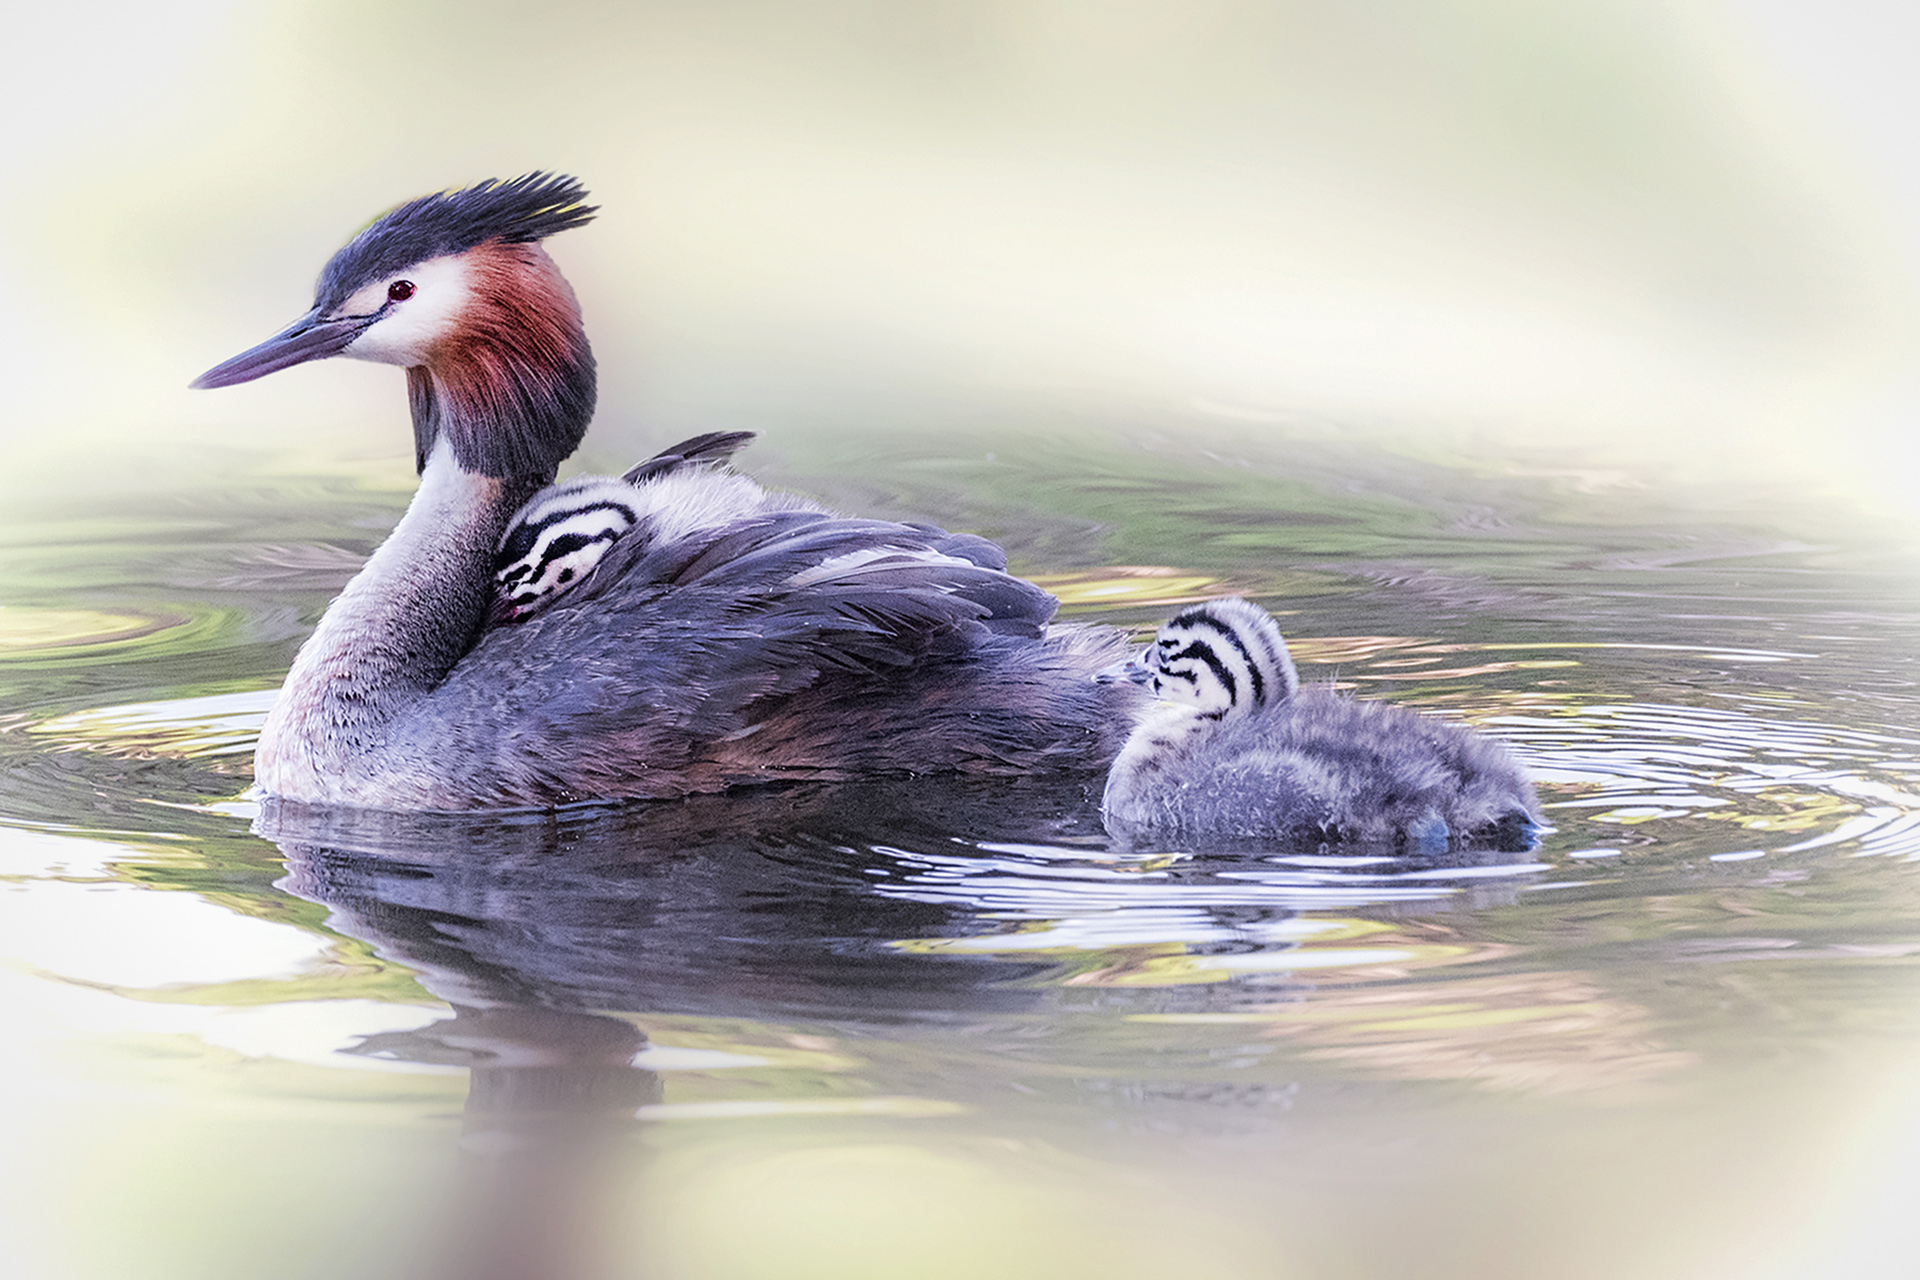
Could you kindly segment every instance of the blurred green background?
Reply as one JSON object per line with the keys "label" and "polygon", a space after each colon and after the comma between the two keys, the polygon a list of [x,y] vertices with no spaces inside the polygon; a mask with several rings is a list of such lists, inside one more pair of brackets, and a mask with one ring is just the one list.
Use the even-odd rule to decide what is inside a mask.
{"label": "blurred green background", "polygon": [[405,453],[404,405],[394,370],[333,362],[218,395],[187,392],[187,380],[303,311],[318,267],[359,225],[404,197],[539,167],[578,173],[604,207],[600,221],[553,244],[582,297],[604,372],[595,460],[620,461],[678,429],[862,413],[924,430],[929,406],[1064,404],[1086,413],[1195,411],[1233,421],[1450,434],[1494,455],[1511,440],[1703,475],[1754,474],[1895,508],[1906,507],[1916,360],[1914,244],[1920,163],[1902,136],[1920,101],[1901,60],[1920,18],[1875,4],[1632,0],[1547,5],[1498,0],[1100,0],[432,3],[191,0],[42,6],[12,14],[0,104],[0,337],[16,483],[73,462],[213,453],[269,424],[291,451]]}

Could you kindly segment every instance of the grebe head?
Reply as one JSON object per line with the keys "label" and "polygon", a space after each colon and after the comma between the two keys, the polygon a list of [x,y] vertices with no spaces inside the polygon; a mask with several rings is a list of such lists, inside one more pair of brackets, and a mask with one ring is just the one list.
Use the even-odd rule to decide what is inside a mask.
{"label": "grebe head", "polygon": [[1202,717],[1219,720],[1253,715],[1284,702],[1298,690],[1298,677],[1276,623],[1263,609],[1241,598],[1229,596],[1186,609],[1161,626],[1154,641],[1127,668],[1128,677],[1149,687],[1156,697],[1194,706]]}
{"label": "grebe head", "polygon": [[418,464],[444,436],[463,470],[490,476],[549,476],[583,437],[595,400],[594,364],[574,294],[538,241],[591,220],[595,211],[577,179],[537,172],[504,182],[493,180],[407,202],[376,220],[333,257],[317,281],[313,308],[281,333],[204,373],[191,385],[206,388],[234,385],[304,362],[339,355],[407,368]]}

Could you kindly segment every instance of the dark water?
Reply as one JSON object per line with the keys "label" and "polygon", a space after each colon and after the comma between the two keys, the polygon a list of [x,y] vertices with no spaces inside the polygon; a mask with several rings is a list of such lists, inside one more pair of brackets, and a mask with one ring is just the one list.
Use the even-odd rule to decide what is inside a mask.
{"label": "dark water", "polygon": [[1238,589],[1279,614],[1304,675],[1478,725],[1512,743],[1536,777],[1554,829],[1534,852],[1418,860],[1336,848],[1129,852],[1105,839],[1090,785],[917,783],[775,790],[670,804],[475,821],[315,812],[246,801],[251,735],[300,637],[405,499],[351,476],[245,469],[107,495],[90,511],[49,493],[0,530],[0,973],[14,1073],[0,1120],[0,1222],[20,1275],[979,1276],[1804,1276],[1889,1268],[1920,1238],[1903,1206],[1920,1137],[1920,590],[1885,530],[1751,487],[1285,432],[1241,436],[1172,421],[1108,433],[1064,427],[922,438],[817,429],[757,445],[747,469],[848,508],[987,532],[1080,615],[1147,627],[1178,601]]}

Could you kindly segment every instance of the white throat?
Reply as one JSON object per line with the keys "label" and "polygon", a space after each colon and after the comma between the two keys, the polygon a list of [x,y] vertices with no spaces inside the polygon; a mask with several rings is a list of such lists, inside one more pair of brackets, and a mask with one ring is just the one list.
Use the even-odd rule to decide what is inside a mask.
{"label": "white throat", "polygon": [[370,325],[340,354],[350,358],[405,367],[427,365],[434,344],[457,329],[461,315],[471,303],[473,285],[466,257],[448,256],[419,263],[398,274],[370,284],[348,299],[339,312],[345,315],[370,315],[387,305],[390,285],[403,279],[415,287],[411,298],[393,304],[386,315]]}
{"label": "white throat", "polygon": [[285,684],[262,729],[255,760],[256,783],[273,794],[318,803],[356,803],[395,722],[434,689],[474,642],[490,601],[492,549],[516,502],[500,481],[462,471],[444,439],[431,453],[419,488],[398,525],[328,609],[294,661]]}

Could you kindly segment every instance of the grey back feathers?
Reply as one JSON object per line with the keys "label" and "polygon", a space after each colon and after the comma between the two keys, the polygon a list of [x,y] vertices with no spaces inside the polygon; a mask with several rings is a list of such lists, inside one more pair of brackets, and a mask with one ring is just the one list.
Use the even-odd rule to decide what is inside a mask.
{"label": "grey back feathers", "polygon": [[[1054,598],[1006,572],[1004,553],[985,539],[915,524],[841,517],[716,466],[720,451],[681,445],[640,467],[631,528],[606,542],[596,565],[515,624],[485,627],[456,665],[385,727],[379,750],[329,784],[328,800],[390,808],[453,809],[549,805],[596,798],[675,796],[758,782],[945,772],[1016,775],[1054,770],[1103,771],[1117,753],[1143,701],[1135,688],[1092,678],[1124,655],[1124,636],[1109,628],[1051,626]],[[563,509],[571,499],[563,487],[519,508],[530,516],[550,497]]]}
{"label": "grey back feathers", "polygon": [[716,466],[723,463],[755,438],[755,433],[746,431],[704,433],[673,445],[631,468],[620,477],[623,481],[635,485],[675,470],[694,465]]}
{"label": "grey back feathers", "polygon": [[1131,672],[1168,702],[1139,724],[1109,771],[1102,812],[1115,834],[1140,837],[1355,840],[1442,851],[1450,844],[1529,848],[1540,816],[1532,788],[1502,744],[1461,727],[1381,703],[1350,700],[1321,689],[1302,689],[1272,617],[1248,601],[1235,598],[1210,601],[1171,618]]}

